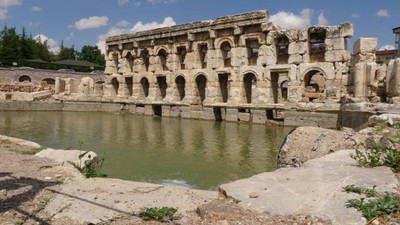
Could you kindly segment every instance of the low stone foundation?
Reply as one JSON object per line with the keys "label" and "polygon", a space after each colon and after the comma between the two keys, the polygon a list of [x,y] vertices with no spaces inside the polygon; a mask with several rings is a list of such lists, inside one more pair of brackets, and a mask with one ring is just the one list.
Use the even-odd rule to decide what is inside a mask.
{"label": "low stone foundation", "polygon": [[[261,124],[275,124],[289,126],[310,126],[327,128],[350,127],[356,129],[361,129],[368,120],[368,117],[375,114],[380,114],[395,110],[384,105],[375,106],[374,110],[362,109],[357,105],[342,107],[338,104],[333,108],[331,104],[329,109],[319,104],[318,109],[311,109],[313,106],[302,107],[287,107],[285,109],[254,108],[218,106],[197,106],[153,104],[136,104],[124,102],[102,102],[92,101],[88,102],[76,101],[55,101],[51,102],[39,101],[26,102],[18,101],[4,101],[0,103],[0,111],[74,111],[97,112],[127,113],[139,115],[170,117],[189,119],[218,121],[239,122]],[[358,109],[352,111],[351,109]]]}

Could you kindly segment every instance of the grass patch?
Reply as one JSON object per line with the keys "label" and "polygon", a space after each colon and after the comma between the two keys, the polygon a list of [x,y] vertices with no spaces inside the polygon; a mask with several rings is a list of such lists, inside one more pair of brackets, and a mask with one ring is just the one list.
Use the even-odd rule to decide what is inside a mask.
{"label": "grass patch", "polygon": [[177,210],[176,208],[168,207],[156,208],[158,207],[153,207],[151,208],[147,208],[143,211],[139,213],[139,217],[143,220],[145,221],[152,220],[162,221],[163,220],[172,220],[174,215]]}

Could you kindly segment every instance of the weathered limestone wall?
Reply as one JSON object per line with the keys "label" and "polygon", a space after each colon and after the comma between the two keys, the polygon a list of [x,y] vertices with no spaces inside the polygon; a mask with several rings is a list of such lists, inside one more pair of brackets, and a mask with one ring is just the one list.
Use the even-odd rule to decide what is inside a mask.
{"label": "weathered limestone wall", "polygon": [[[352,23],[345,23],[334,26],[314,26],[304,29],[282,29],[270,22],[267,10],[220,17],[214,20],[196,22],[151,30],[109,37],[106,41],[106,65],[104,78],[94,75],[77,76],[73,73],[69,76],[55,76],[54,84],[48,83],[48,90],[55,94],[54,99],[67,102],[87,102],[114,103],[122,105],[121,109],[137,114],[212,120],[219,120],[261,123],[277,122],[295,126],[312,124],[327,127],[333,127],[343,122],[340,117],[341,113],[351,112],[354,103],[367,102],[372,104],[389,103],[398,103],[400,99],[400,72],[399,59],[391,61],[388,67],[375,64],[377,38],[361,38],[355,42],[352,56],[347,47],[347,39],[354,34]],[[0,100],[10,100],[25,99],[22,95],[0,94]],[[28,86],[14,87],[0,85],[0,90],[30,90]],[[27,79],[21,72],[9,71],[13,80]],[[116,109],[101,106],[93,110],[107,111]],[[0,69],[0,81],[5,80],[1,73],[5,71]],[[29,71],[40,76],[40,71]],[[363,110],[372,110],[364,107]]]}

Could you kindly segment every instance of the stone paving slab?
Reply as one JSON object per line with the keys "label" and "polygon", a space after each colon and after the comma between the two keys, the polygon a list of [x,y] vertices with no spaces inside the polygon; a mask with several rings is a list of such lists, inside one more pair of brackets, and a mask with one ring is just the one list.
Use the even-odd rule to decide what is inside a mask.
{"label": "stone paving slab", "polygon": [[358,195],[344,192],[342,187],[353,184],[358,186],[371,188],[377,184],[377,191],[384,192],[384,191],[393,192],[398,185],[398,180],[395,175],[390,169],[385,167],[369,168],[361,168],[357,166],[356,161],[350,158],[350,154],[355,152],[351,150],[343,150],[325,156],[321,158],[311,160],[307,162],[300,168],[285,168],[279,169],[273,172],[268,172],[256,175],[247,179],[240,180],[220,186],[221,190],[225,192],[227,196],[239,201],[241,206],[255,210],[262,213],[283,215],[296,214],[305,214],[319,216],[325,216],[332,220],[333,224],[341,225],[345,224],[350,225],[363,225],[367,221],[353,208],[347,208],[344,203],[350,199],[362,197]]}
{"label": "stone paving slab", "polygon": [[57,194],[47,206],[45,210],[51,215],[55,215],[55,218],[72,218],[80,223],[96,223],[114,218],[120,216],[136,214],[145,208],[150,207],[173,207],[178,209],[178,213],[190,210],[195,210],[197,206],[211,201],[217,198],[218,193],[214,191],[205,191],[189,189],[173,186],[134,182],[115,179],[92,178],[73,182],[62,185],[60,190],[52,190],[50,187],[49,190]]}

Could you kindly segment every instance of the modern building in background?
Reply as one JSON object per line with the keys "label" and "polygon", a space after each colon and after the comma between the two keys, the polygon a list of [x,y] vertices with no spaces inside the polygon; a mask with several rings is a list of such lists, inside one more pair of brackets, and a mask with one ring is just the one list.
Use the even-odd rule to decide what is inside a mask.
{"label": "modern building in background", "polygon": [[400,27],[395,28],[393,30],[394,35],[395,33],[395,48],[397,51],[397,57],[400,57]]}
{"label": "modern building in background", "polygon": [[398,51],[397,49],[392,49],[390,50],[384,50],[376,51],[376,63],[379,64],[388,64],[390,60],[395,59],[397,57]]}

